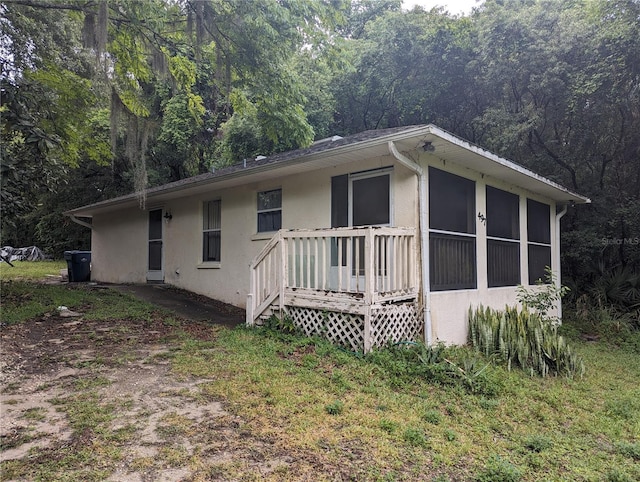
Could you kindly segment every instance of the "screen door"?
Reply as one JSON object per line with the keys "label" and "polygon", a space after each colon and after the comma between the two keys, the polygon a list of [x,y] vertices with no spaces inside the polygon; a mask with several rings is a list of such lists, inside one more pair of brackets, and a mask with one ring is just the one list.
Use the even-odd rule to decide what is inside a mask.
{"label": "screen door", "polygon": [[147,281],[164,281],[163,270],[163,226],[162,221],[163,209],[149,210],[148,237],[148,264]]}

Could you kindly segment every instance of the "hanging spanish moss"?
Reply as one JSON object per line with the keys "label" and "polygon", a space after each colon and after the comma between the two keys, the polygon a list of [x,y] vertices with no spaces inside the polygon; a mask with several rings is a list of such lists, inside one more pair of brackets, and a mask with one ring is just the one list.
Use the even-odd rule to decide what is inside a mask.
{"label": "hanging spanish moss", "polygon": [[86,11],[83,22],[82,35],[83,47],[94,50],[99,60],[106,51],[108,35],[108,0],[102,0],[99,5],[97,13],[90,11]]}
{"label": "hanging spanish moss", "polygon": [[157,76],[162,79],[166,80],[171,78],[167,60],[166,56],[164,52],[153,45],[151,45],[151,65],[152,69]]}
{"label": "hanging spanish moss", "polygon": [[96,40],[95,42],[96,26],[96,17],[92,12],[87,12],[84,17],[83,23],[82,34],[83,47],[89,49],[95,48]]}
{"label": "hanging spanish moss", "polygon": [[95,46],[97,53],[101,56],[106,51],[108,31],[108,0],[102,0],[99,5],[95,35]]}
{"label": "hanging spanish moss", "polygon": [[129,161],[133,171],[134,188],[138,196],[139,204],[141,209],[145,209],[146,201],[146,191],[148,180],[146,166],[146,152],[148,144],[150,130],[149,125],[145,120],[134,115],[130,115],[128,119],[128,131],[125,146],[125,156]]}
{"label": "hanging spanish moss", "polygon": [[110,112],[110,143],[112,155],[112,169],[113,167],[113,160],[116,156],[117,142],[119,131],[120,120],[123,114],[127,114],[127,110],[116,91],[115,87],[112,87],[111,91]]}

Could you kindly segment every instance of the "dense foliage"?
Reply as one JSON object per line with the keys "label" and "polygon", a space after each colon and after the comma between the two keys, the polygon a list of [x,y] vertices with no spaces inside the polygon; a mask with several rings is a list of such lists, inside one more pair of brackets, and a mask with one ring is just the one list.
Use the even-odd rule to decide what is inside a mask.
{"label": "dense foliage", "polygon": [[[39,245],[58,255],[63,247],[75,248],[87,242],[86,233],[69,245],[61,211],[105,197],[187,177],[225,163],[308,145],[314,139],[372,129],[430,122],[526,166],[590,198],[594,203],[572,209],[563,219],[563,279],[576,299],[614,273],[626,273],[624,300],[637,309],[637,274],[640,264],[640,0],[485,0],[468,17],[452,16],[442,9],[402,11],[400,0],[305,0],[248,2],[235,0],[104,0],[92,1],[15,0],[0,4],[2,64],[2,244]],[[621,298],[605,288],[603,299]]]}
{"label": "dense foliage", "polygon": [[496,356],[507,363],[508,367],[515,366],[544,377],[549,375],[582,376],[584,372],[584,363],[574,352],[558,332],[558,325],[543,319],[540,314],[531,312],[526,308],[521,309],[506,307],[504,311],[481,307],[469,310],[469,336],[471,345],[486,356]]}

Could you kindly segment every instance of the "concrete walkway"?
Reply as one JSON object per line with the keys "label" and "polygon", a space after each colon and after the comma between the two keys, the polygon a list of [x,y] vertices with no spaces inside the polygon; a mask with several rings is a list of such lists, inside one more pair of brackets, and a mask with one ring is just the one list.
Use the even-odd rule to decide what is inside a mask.
{"label": "concrete walkway", "polygon": [[155,305],[169,310],[184,318],[196,321],[200,321],[222,325],[232,328],[237,326],[245,321],[245,311],[240,308],[200,295],[165,284],[127,284],[125,285],[109,285],[109,287],[134,296]]}

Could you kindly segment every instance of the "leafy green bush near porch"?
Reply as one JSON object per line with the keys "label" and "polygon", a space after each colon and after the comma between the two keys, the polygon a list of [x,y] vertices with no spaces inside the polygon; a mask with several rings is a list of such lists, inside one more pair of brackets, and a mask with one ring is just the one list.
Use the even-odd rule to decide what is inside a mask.
{"label": "leafy green bush near porch", "polygon": [[584,375],[584,364],[581,358],[575,354],[558,332],[558,326],[544,319],[541,314],[531,312],[526,308],[522,309],[507,307],[502,311],[481,307],[469,310],[469,336],[471,345],[486,356],[497,356],[506,362],[509,368],[514,365],[539,376],[555,375],[580,376]]}

